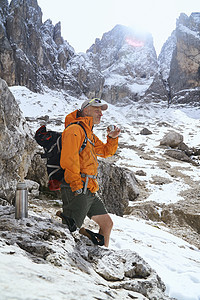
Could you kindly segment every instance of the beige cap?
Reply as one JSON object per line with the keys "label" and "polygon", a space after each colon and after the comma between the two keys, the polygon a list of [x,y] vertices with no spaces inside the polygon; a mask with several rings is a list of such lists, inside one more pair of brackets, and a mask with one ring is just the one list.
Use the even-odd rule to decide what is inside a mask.
{"label": "beige cap", "polygon": [[102,110],[107,110],[108,106],[105,101],[102,100],[98,98],[92,98],[94,99],[89,99],[83,102],[82,107],[81,105],[81,110],[83,110],[85,108],[89,106],[97,107],[101,107]]}

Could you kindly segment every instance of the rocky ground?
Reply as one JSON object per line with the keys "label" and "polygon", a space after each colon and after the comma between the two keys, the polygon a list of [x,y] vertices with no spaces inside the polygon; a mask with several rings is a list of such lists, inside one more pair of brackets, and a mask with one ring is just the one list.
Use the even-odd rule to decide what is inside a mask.
{"label": "rocky ground", "polygon": [[[15,257],[18,257],[18,266],[15,271],[16,280],[15,287],[19,284],[22,277],[26,276],[26,270],[30,269],[28,277],[32,276],[32,284],[28,288],[23,285],[20,289],[14,291],[11,286],[6,292],[4,281],[7,279],[5,275],[1,280],[3,299],[8,299],[12,295],[20,298],[20,293],[23,294],[24,299],[32,299],[27,293],[31,292],[30,287],[42,281],[45,287],[49,284],[49,291],[45,290],[47,299],[55,299],[55,295],[60,299],[74,299],[74,290],[76,290],[76,296],[82,299],[137,299],[141,300],[148,299],[172,299],[165,295],[165,286],[154,270],[136,253],[130,250],[122,250],[116,251],[93,245],[91,241],[77,232],[70,234],[66,226],[61,224],[60,220],[55,215],[61,204],[60,200],[45,201],[35,198],[29,201],[29,215],[27,219],[17,220],[14,217],[14,207],[5,205],[0,207],[0,237],[1,251],[0,256],[4,255],[6,260],[9,254],[16,267]],[[61,291],[61,277],[66,278],[65,288]],[[34,294],[40,299],[41,295],[35,291]],[[47,278],[46,268],[50,268],[48,277]],[[22,264],[27,267],[19,267],[20,259]],[[24,268],[21,272],[19,277],[19,272],[20,268]],[[4,273],[5,265],[1,265]],[[32,268],[28,263],[32,261]],[[55,291],[50,291],[52,286]],[[59,280],[59,284],[53,284]],[[84,288],[80,288],[80,282]],[[73,285],[73,290],[69,287]],[[34,264],[36,269],[33,271]]]}
{"label": "rocky ground", "polygon": [[[100,163],[100,176],[99,181],[111,213],[128,215],[124,221],[133,216],[139,217],[138,220],[144,219],[153,228],[169,230],[175,235],[184,239],[190,243],[188,246],[178,244],[176,251],[189,247],[194,254],[195,249],[192,245],[199,247],[199,190],[199,155],[186,155],[186,150],[198,152],[199,146],[199,120],[188,116],[178,107],[167,108],[165,103],[140,103],[123,106],[110,106],[108,113],[103,116],[101,125],[95,128],[95,134],[102,140],[106,140],[106,127],[110,124],[118,124],[121,128],[119,147],[115,156]],[[139,293],[141,297],[151,299],[165,299],[163,284],[152,269],[149,276],[138,273],[138,264],[134,251],[129,252],[123,251],[116,237],[113,242],[116,247],[111,250],[102,248],[96,259],[92,259],[94,247],[89,240],[78,233],[73,237],[55,215],[56,211],[61,207],[60,198],[55,194],[50,197],[49,193],[38,194],[39,184],[34,181],[29,188],[29,219],[19,222],[14,219],[13,207],[2,206],[0,214],[0,228],[2,261],[8,260],[8,256],[14,260],[20,255],[23,260],[28,258],[27,264],[31,261],[44,264],[46,269],[55,266],[67,269],[63,278],[67,275],[71,278],[71,283],[80,281],[79,276],[86,282],[92,277],[96,281],[93,287],[100,299],[125,299],[136,297],[134,293]],[[41,95],[14,88],[15,95],[26,118],[32,117],[34,112],[34,121],[28,122],[33,133],[41,123],[41,115],[46,116],[48,111],[49,118],[44,120],[48,128],[60,131],[64,123],[55,121],[64,119],[66,105],[70,112],[79,105],[77,100],[66,102],[62,94],[52,92]],[[174,130],[178,135],[174,140],[187,144],[188,148],[181,150],[177,147],[163,144],[164,136]],[[46,179],[44,162],[37,160],[28,169],[37,173],[37,177],[43,185]],[[59,116],[55,119],[55,113],[50,110],[56,102],[59,107],[63,107],[62,111],[58,111]],[[78,295],[83,299],[87,299],[87,291],[93,295],[91,288],[86,284],[83,298],[81,290]],[[136,241],[143,238],[139,232],[136,240],[132,239],[136,233],[131,234],[131,245],[142,245]],[[114,233],[121,238],[123,244],[124,235],[119,224]],[[10,272],[8,263],[1,265],[6,275]],[[139,264],[143,266],[145,271],[150,270],[140,257]],[[40,269],[37,274],[49,282]],[[8,286],[4,275],[3,287]],[[155,248],[149,245],[150,236],[145,247]],[[127,223],[126,230],[130,230],[132,225]],[[87,224],[92,229],[96,230],[93,224]],[[11,174],[16,174],[17,165]],[[25,159],[24,170],[28,167]],[[103,267],[100,263],[105,256]],[[49,281],[54,282],[53,274]],[[18,274],[21,266],[15,270]],[[34,176],[28,173],[27,178]],[[74,272],[78,274],[75,280]],[[134,258],[134,261],[130,261],[130,257]],[[33,268],[40,268],[35,264]],[[1,204],[6,204],[4,199]],[[43,170],[43,176],[39,171]],[[160,251],[163,255],[163,247]],[[127,268],[127,263],[131,269]],[[10,294],[15,292],[10,290]],[[117,267],[115,263],[117,258]],[[159,293],[159,297],[155,296]]]}
{"label": "rocky ground", "polygon": [[[124,106],[110,106],[109,111],[104,114],[101,124],[95,128],[95,133],[101,140],[106,140],[106,128],[110,123],[117,124],[121,129],[119,141],[119,147],[115,156],[101,162],[99,171],[106,176],[100,176],[99,181],[102,194],[105,202],[111,213],[135,215],[146,220],[151,220],[168,227],[172,233],[199,247],[199,217],[200,205],[199,200],[200,194],[198,189],[200,181],[199,131],[200,127],[198,109],[191,106],[172,106],[168,108],[165,102],[140,102]],[[63,126],[61,121],[65,116],[66,99],[69,112],[78,107],[77,101],[73,102],[71,98],[63,98],[62,94],[52,92],[43,95],[35,94],[27,90],[11,88],[27,119],[31,118],[34,111],[34,118],[28,123],[34,132],[41,123],[41,114],[45,117],[48,109],[49,119],[42,121],[51,129],[61,131]],[[45,166],[38,168],[41,164],[38,158],[29,170],[36,169],[42,185],[47,180],[44,174],[39,173]],[[176,132],[175,138],[177,145],[163,145],[163,137],[170,132]],[[56,117],[54,112],[50,112],[51,103],[59,105],[62,109],[58,110]],[[41,112],[36,112],[39,105]],[[34,176],[30,174],[30,180]]]}
{"label": "rocky ground", "polygon": [[[122,165],[130,170],[134,172],[138,184],[139,196],[132,201],[129,201],[129,206],[125,209],[125,214],[130,214],[148,220],[154,221],[157,225],[161,224],[167,227],[174,235],[178,236],[199,248],[200,242],[199,234],[200,232],[200,190],[199,192],[200,177],[199,132],[200,124],[198,118],[196,120],[188,118],[190,107],[185,109],[186,114],[181,113],[181,107],[176,109],[163,109],[161,104],[160,110],[166,113],[160,113],[156,103],[152,103],[149,109],[147,104],[141,104],[143,111],[139,111],[137,105],[134,105],[134,111],[130,110],[127,114],[127,119],[132,114],[132,120],[137,119],[137,122],[130,120],[122,130],[122,137],[117,154],[113,162],[118,166]],[[170,133],[179,135],[175,137],[182,139],[181,143],[178,142],[173,145],[173,141],[166,143],[162,142],[165,136]],[[154,116],[147,120],[148,110],[151,117],[153,112]]]}
{"label": "rocky ground", "polygon": [[[199,180],[194,180],[193,176],[188,175],[195,171],[200,174],[199,158],[198,156],[186,163],[168,156],[158,157],[156,156],[154,151],[150,151],[146,153],[134,146],[134,151],[141,157],[145,160],[154,162],[156,166],[165,171],[170,176],[168,178],[157,175],[152,176],[150,184],[160,189],[166,184],[175,181],[179,182],[182,181],[186,188],[182,191],[180,191],[181,200],[174,203],[165,203],[147,200],[151,194],[151,190],[148,186],[147,182],[144,178],[147,176],[143,171],[138,169],[135,173],[139,188],[140,193],[136,200],[130,202],[130,206],[126,208],[125,214],[129,214],[148,220],[154,221],[155,223],[164,225],[170,229],[171,233],[194,245],[200,249],[200,239],[199,235],[200,231],[200,201]],[[170,163],[174,163],[174,166],[171,166]]]}

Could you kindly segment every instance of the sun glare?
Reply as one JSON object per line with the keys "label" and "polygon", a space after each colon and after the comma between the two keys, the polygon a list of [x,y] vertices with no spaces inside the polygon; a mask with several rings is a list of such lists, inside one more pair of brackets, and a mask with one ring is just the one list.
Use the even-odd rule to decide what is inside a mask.
{"label": "sun glare", "polygon": [[128,44],[133,47],[143,47],[144,46],[144,42],[143,41],[131,38],[128,38],[127,36],[126,40],[127,44]]}

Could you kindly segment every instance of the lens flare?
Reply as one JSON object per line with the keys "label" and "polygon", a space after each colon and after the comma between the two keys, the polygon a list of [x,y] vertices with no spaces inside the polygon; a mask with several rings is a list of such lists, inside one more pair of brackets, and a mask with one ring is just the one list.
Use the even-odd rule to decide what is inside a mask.
{"label": "lens flare", "polygon": [[128,44],[133,47],[143,47],[144,46],[144,42],[143,41],[131,38],[126,38],[126,40],[127,44]]}

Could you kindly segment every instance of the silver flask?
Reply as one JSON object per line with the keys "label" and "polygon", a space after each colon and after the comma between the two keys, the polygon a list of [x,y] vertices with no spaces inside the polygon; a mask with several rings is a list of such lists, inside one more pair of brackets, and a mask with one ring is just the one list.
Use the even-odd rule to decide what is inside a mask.
{"label": "silver flask", "polygon": [[16,195],[15,200],[15,217],[16,219],[20,219],[27,218],[28,216],[28,193],[26,185],[24,182],[19,182],[17,185]]}

